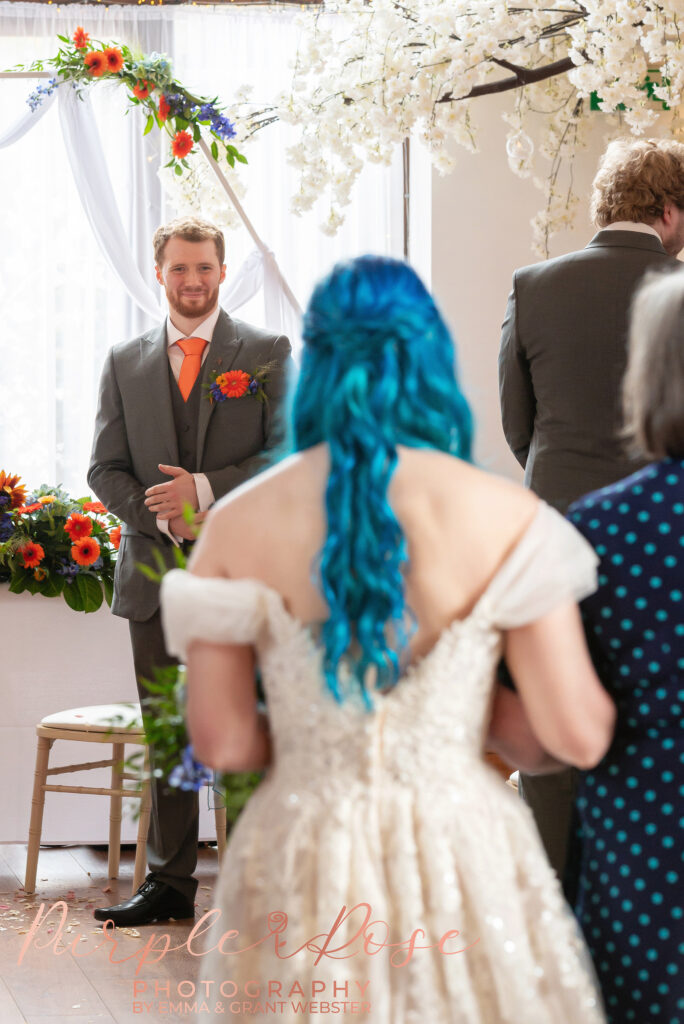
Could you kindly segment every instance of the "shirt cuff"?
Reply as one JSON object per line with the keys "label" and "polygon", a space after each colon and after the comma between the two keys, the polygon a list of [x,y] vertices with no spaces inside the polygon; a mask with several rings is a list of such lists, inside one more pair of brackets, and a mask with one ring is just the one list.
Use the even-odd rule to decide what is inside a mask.
{"label": "shirt cuff", "polygon": [[214,502],[215,499],[211,485],[206,475],[202,473],[195,473],[193,476],[196,488],[198,504],[198,512],[206,512]]}
{"label": "shirt cuff", "polygon": [[156,524],[158,529],[169,538],[176,547],[180,547],[180,540],[170,531],[169,521],[162,519],[158,516],[156,518]]}

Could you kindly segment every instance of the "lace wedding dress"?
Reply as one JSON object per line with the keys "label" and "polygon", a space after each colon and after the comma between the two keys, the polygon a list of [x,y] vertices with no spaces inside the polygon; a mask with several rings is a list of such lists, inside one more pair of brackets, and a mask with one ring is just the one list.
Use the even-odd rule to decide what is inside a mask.
{"label": "lace wedding dress", "polygon": [[234,932],[204,958],[203,977],[216,988],[222,981],[225,1006],[240,1004],[242,1016],[291,1021],[318,1019],[320,1014],[376,1024],[596,1024],[604,1020],[586,950],[543,852],[528,808],[482,758],[496,666],[502,651],[502,630],[528,623],[568,599],[578,599],[595,589],[596,558],[590,547],[553,509],[543,505],[468,617],[447,627],[428,655],[407,670],[393,690],[376,698],[373,713],[351,700],[339,706],[324,689],[315,634],[288,614],[278,593],[258,581],[199,578],[175,569],[163,583],[163,609],[168,648],[182,659],[191,638],[255,646],[265,689],[274,749],[273,764],[232,831],[213,905],[223,913],[207,939],[207,949],[217,946],[224,932]]}

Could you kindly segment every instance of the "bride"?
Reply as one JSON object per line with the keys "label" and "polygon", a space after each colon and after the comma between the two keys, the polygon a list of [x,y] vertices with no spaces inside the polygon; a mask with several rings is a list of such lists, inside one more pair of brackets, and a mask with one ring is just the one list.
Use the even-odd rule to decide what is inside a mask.
{"label": "bride", "polygon": [[[204,974],[245,1018],[266,1016],[295,1021],[320,1013],[381,1024],[596,1024],[604,1019],[587,955],[525,806],[482,759],[484,743],[527,772],[596,765],[608,747],[615,711],[593,671],[575,602],[595,589],[595,555],[564,518],[523,489],[470,464],[471,417],[455,376],[453,347],[446,326],[422,283],[407,265],[387,258],[364,257],[337,265],[315,290],[304,320],[304,353],[293,405],[294,455],[224,498],[209,515],[187,572],[172,571],[163,582],[163,609],[168,648],[188,664],[188,725],[197,758],[223,772],[266,768],[266,775],[231,834],[216,895],[216,919],[207,939]],[[504,652],[518,694],[495,685],[495,668]],[[268,714],[256,703],[255,670],[260,670]]]}

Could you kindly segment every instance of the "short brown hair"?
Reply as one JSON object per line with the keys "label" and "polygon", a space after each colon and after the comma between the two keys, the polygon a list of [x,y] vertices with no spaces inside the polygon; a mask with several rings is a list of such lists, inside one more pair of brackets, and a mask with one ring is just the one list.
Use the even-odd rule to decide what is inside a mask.
{"label": "short brown hair", "polygon": [[594,180],[590,210],[593,223],[600,228],[619,221],[640,222],[650,224],[662,216],[666,202],[670,202],[679,208],[684,208],[684,144],[669,140],[621,138],[610,143],[602,157]]}
{"label": "short brown hair", "polygon": [[645,279],[634,300],[631,318],[628,365],[623,385],[623,404],[625,415],[625,433],[637,451],[657,459],[669,456],[678,459],[684,458],[684,267],[671,273],[650,273]]}
{"label": "short brown hair", "polygon": [[173,220],[157,229],[153,237],[154,260],[157,266],[161,267],[167,242],[175,236],[191,242],[213,241],[215,245],[219,263],[222,267],[225,259],[225,241],[222,231],[215,225],[201,218],[193,216],[187,216]]}

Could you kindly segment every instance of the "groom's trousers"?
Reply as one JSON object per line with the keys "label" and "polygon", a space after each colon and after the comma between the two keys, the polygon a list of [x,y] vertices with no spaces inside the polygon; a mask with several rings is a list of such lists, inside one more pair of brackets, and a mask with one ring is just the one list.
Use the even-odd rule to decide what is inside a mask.
{"label": "groom's trousers", "polygon": [[[165,779],[151,779],[151,813],[147,847],[148,868],[163,882],[171,886],[193,902],[198,882],[192,877],[196,867],[199,821],[198,796],[196,792],[170,788]],[[177,664],[177,660],[166,653],[160,613],[158,609],[151,618],[142,622],[129,620],[134,662],[139,695],[141,702],[150,694],[145,685],[144,679],[154,680],[154,669]],[[154,750],[150,748],[150,761],[154,759]]]}

